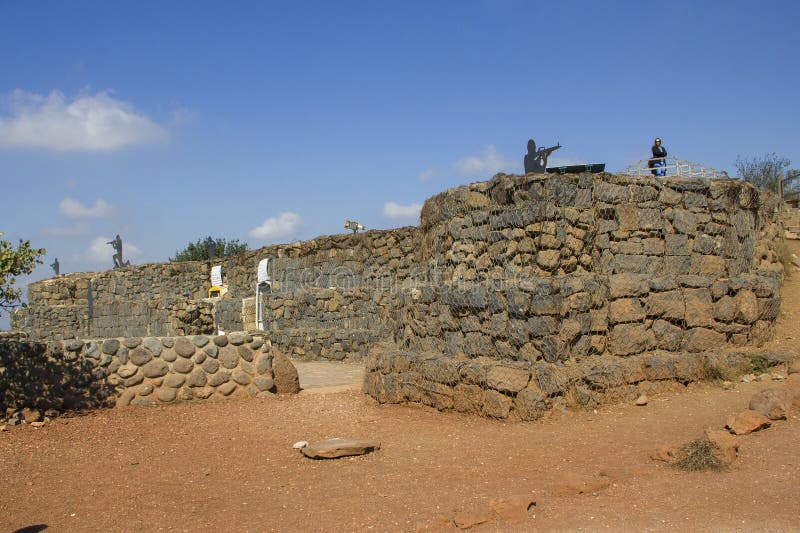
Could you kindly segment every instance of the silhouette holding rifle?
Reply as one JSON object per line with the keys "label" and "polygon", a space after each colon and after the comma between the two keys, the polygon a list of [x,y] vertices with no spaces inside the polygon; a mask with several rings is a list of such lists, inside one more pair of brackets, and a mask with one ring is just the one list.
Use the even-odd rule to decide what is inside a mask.
{"label": "silhouette holding rifle", "polygon": [[528,153],[524,156],[524,168],[526,174],[535,173],[546,173],[547,160],[550,154],[561,147],[560,142],[555,146],[547,148],[542,148],[536,149],[536,145],[533,139],[530,139],[527,144]]}
{"label": "silhouette holding rifle", "polygon": [[116,252],[113,256],[114,266],[113,268],[120,268],[124,266],[130,266],[130,261],[123,262],[122,247],[122,241],[118,233],[114,240],[106,243],[112,245]]}

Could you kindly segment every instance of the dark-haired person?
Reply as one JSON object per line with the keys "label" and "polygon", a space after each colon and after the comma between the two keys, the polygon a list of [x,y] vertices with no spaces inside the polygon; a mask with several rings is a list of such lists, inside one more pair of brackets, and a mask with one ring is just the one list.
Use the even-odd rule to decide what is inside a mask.
{"label": "dark-haired person", "polygon": [[651,172],[654,176],[661,177],[665,176],[666,172],[666,161],[667,151],[663,146],[660,138],[656,138],[652,147],[651,146],[652,157],[649,161],[649,167],[653,169]]}

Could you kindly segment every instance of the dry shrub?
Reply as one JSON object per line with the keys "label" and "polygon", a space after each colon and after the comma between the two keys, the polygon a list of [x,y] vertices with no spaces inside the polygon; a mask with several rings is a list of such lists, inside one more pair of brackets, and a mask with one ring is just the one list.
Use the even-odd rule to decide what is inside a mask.
{"label": "dry shrub", "polygon": [[676,461],[675,466],[683,470],[692,472],[709,470],[716,471],[720,471],[724,468],[722,461],[714,452],[719,449],[707,438],[698,438],[684,445],[680,449],[680,459]]}

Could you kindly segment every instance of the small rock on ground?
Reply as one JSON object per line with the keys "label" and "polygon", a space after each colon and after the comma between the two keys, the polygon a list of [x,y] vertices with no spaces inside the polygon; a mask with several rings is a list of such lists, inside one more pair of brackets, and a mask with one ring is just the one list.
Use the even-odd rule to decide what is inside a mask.
{"label": "small rock on ground", "polygon": [[338,437],[311,443],[302,449],[302,453],[307,457],[315,459],[329,458],[337,458],[341,457],[366,454],[376,450],[380,449],[380,443],[375,441],[360,439],[354,439]]}
{"label": "small rock on ground", "polygon": [[751,433],[768,427],[772,424],[765,416],[755,411],[749,409],[729,418],[726,427],[733,433],[737,435],[742,435]]}
{"label": "small rock on ground", "polygon": [[523,521],[527,519],[529,509],[537,504],[532,497],[525,495],[519,495],[507,498],[494,500],[490,501],[490,506],[497,515],[502,519],[506,521]]}
{"label": "small rock on ground", "polygon": [[640,406],[644,406],[648,404],[649,399],[647,395],[646,394],[642,394],[636,399],[635,404],[635,405]]}
{"label": "small rock on ground", "polygon": [[461,529],[468,529],[477,525],[487,522],[493,518],[493,512],[490,508],[483,506],[472,510],[463,511],[455,515],[454,520],[453,520],[456,526]]}

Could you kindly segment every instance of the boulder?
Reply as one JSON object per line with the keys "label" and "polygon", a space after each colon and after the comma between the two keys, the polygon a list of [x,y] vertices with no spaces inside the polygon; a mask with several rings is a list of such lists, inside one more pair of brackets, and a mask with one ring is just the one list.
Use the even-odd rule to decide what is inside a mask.
{"label": "boulder", "polygon": [[757,411],[751,410],[747,410],[732,416],[728,420],[726,426],[733,434],[740,435],[748,434],[769,427],[771,424],[770,420]]}
{"label": "boulder", "polygon": [[293,394],[300,391],[299,377],[296,369],[289,358],[276,350],[273,355],[273,373],[275,386],[277,393],[286,393]]}
{"label": "boulder", "polygon": [[337,437],[311,443],[300,451],[306,456],[313,459],[334,458],[366,454],[380,449],[380,443],[372,440]]}
{"label": "boulder", "polygon": [[771,420],[777,420],[786,419],[787,412],[789,405],[786,392],[782,389],[770,388],[761,391],[753,395],[749,404],[749,409],[759,413]]}

